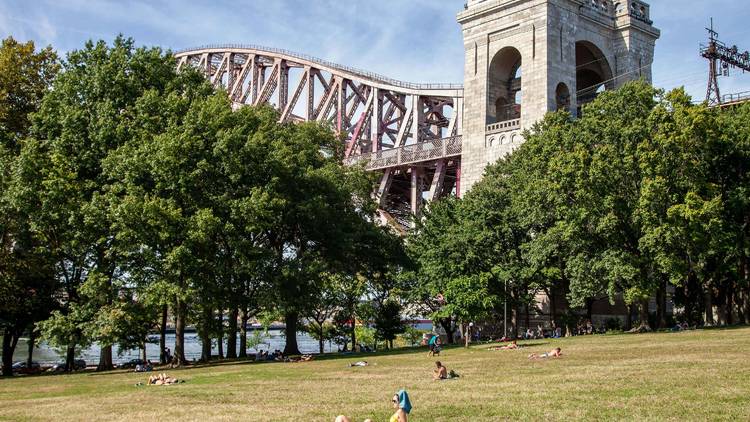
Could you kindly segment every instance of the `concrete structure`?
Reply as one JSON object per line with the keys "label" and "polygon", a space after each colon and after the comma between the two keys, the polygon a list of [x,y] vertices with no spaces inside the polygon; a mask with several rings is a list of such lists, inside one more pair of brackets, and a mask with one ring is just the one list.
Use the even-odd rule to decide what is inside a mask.
{"label": "concrete structure", "polygon": [[602,90],[615,88],[632,79],[643,78],[650,82],[655,40],[660,36],[649,18],[649,5],[639,0],[469,0],[457,18],[462,28],[466,52],[464,85],[408,83],[289,51],[249,45],[227,45],[209,46],[177,52],[179,67],[188,65],[200,68],[214,84],[225,88],[236,106],[270,104],[278,108],[281,122],[313,120],[330,124],[345,140],[345,161],[382,174],[377,194],[382,219],[391,224],[408,227],[425,202],[450,194],[462,195],[481,178],[486,165],[511,152],[523,142],[522,131],[529,128],[549,111],[565,108],[576,114]]}
{"label": "concrete structure", "polygon": [[592,100],[600,90],[617,88],[629,80],[642,78],[650,82],[655,42],[660,34],[649,18],[649,5],[641,1],[591,0],[470,0],[457,18],[462,27],[465,49],[463,143],[461,171],[463,188],[467,190],[481,178],[486,165],[511,152],[523,142],[522,131],[528,129],[548,112],[563,108],[578,114],[582,105]]}

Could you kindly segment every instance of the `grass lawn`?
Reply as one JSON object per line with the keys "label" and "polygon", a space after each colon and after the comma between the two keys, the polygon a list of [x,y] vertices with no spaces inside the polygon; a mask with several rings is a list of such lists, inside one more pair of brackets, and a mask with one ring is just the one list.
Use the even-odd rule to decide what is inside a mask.
{"label": "grass lawn", "polygon": [[[581,420],[747,420],[750,415],[750,328],[732,329],[637,335],[592,336],[527,342],[519,351],[487,351],[487,345],[445,349],[439,360],[462,375],[460,379],[438,382],[430,380],[435,359],[427,358],[424,348],[358,357],[324,359],[303,363],[236,363],[167,371],[169,375],[185,379],[187,383],[170,386],[134,386],[138,382],[145,382],[147,375],[121,372],[41,376],[0,379],[0,420],[26,421],[108,420],[112,421],[157,420],[331,421],[342,412],[360,422],[366,417],[385,422],[392,412],[390,400],[396,389],[407,388],[414,406],[409,421]],[[529,362],[526,355],[561,346],[563,358]],[[366,358],[373,366],[349,368],[347,363]]]}

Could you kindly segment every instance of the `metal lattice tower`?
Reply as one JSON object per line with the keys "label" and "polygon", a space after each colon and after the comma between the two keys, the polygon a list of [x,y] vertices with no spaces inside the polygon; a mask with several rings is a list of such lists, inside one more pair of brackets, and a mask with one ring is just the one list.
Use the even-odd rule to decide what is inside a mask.
{"label": "metal lattice tower", "polygon": [[719,34],[714,29],[712,18],[710,28],[706,28],[709,34],[709,40],[708,44],[702,45],[700,51],[702,57],[706,58],[709,62],[709,74],[706,98],[706,102],[710,105],[715,106],[722,106],[722,98],[718,82],[719,76],[728,76],[730,68],[740,68],[743,72],[750,71],[750,51],[740,52],[736,45],[729,47],[718,39]]}

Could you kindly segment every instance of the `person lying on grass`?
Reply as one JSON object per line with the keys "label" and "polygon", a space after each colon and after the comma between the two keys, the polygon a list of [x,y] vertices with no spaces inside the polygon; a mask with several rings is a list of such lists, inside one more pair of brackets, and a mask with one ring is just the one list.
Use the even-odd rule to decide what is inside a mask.
{"label": "person lying on grass", "polygon": [[488,348],[488,350],[512,350],[519,349],[521,346],[518,345],[516,340],[513,340],[510,344],[502,346],[496,346]]}
{"label": "person lying on grass", "polygon": [[305,362],[310,361],[314,359],[313,355],[306,354],[298,357],[287,357],[283,359],[283,362],[288,362],[286,363],[293,362],[291,363],[301,362]]}
{"label": "person lying on grass", "polygon": [[167,385],[176,384],[185,381],[183,380],[179,380],[175,378],[168,376],[164,373],[156,375],[150,376],[148,381],[148,385]]}
{"label": "person lying on grass", "polygon": [[540,354],[534,353],[531,354],[527,357],[532,360],[538,359],[551,358],[557,358],[562,356],[561,349],[560,347],[553,349],[549,352]]}

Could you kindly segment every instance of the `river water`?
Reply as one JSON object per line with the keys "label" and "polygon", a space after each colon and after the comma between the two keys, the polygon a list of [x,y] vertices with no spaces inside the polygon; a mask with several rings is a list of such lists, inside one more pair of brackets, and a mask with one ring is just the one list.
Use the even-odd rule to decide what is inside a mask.
{"label": "river water", "polygon": [[[64,362],[64,353],[57,351],[43,343],[34,348],[33,360],[45,364]],[[269,350],[284,349],[286,338],[281,330],[270,330],[262,336],[263,343],[258,346],[258,350]],[[185,356],[187,360],[200,359],[202,344],[197,334],[189,331],[185,336]],[[319,353],[319,342],[305,333],[297,333],[297,339],[299,348],[302,353]],[[82,350],[77,350],[77,357],[85,360],[88,365],[96,365],[99,360],[100,347],[96,344]],[[115,345],[113,352],[113,363],[120,363],[140,357],[140,352],[136,350],[119,351]],[[153,362],[159,362],[159,336],[150,336],[150,342],[146,345],[147,357]],[[26,339],[20,339],[13,357],[15,361],[25,361],[28,353],[28,347]],[[166,334],[166,345],[174,352],[175,334]],[[337,345],[326,341],[324,348],[326,352],[337,350]],[[212,348],[212,354],[218,355],[218,350],[215,343]],[[255,353],[256,349],[248,349],[248,354]],[[249,331],[248,338],[253,334]],[[239,349],[239,337],[238,339],[238,351]],[[225,353],[226,351],[226,339],[225,341]]]}

